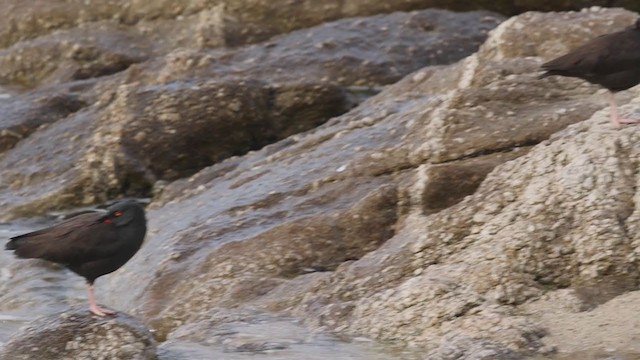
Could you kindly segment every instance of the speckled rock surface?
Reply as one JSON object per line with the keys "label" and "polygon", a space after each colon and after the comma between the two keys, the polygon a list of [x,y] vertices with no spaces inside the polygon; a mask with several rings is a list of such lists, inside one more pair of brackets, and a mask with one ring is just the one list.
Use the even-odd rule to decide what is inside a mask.
{"label": "speckled rock surface", "polygon": [[[28,38],[0,49],[0,83],[28,90],[49,84],[105,76],[123,71],[135,64],[176,52],[174,56],[158,61],[167,63],[167,69],[159,70],[152,65],[148,77],[166,82],[182,78],[186,75],[173,66],[176,57],[183,57],[187,52],[193,65],[183,69],[198,77],[244,73],[250,76],[296,79],[302,76],[323,78],[327,81],[363,85],[386,83],[396,81],[408,72],[430,64],[452,63],[474,51],[490,29],[504,18],[494,13],[486,12],[455,13],[439,10],[426,10],[413,12],[388,14],[367,18],[345,19],[308,29],[296,31],[251,47],[240,48],[236,51],[225,48],[223,7],[218,6],[193,14],[174,18],[143,21],[130,25],[104,20],[78,24],[70,28],[51,32],[32,39]],[[194,74],[193,67],[207,69]]]}
{"label": "speckled rock surface", "polygon": [[439,348],[428,353],[425,358],[429,360],[455,360],[459,359],[472,360],[520,360],[525,358],[523,356],[504,347],[486,340],[462,336],[453,336],[444,340]]}
{"label": "speckled rock surface", "polygon": [[55,88],[32,93],[28,95],[15,98],[16,94],[6,93],[4,98],[0,98],[0,113],[2,113],[2,119],[0,122],[0,153],[12,148],[21,140],[28,136],[42,126],[56,121],[62,119],[87,105],[79,94],[64,88],[57,89]]}
{"label": "speckled rock surface", "polygon": [[114,0],[94,2],[82,1],[42,0],[27,2],[18,0],[3,0],[0,4],[11,17],[0,25],[0,47],[7,47],[14,43],[44,35],[56,29],[66,29],[94,22],[107,21],[148,30],[146,34],[151,38],[180,33],[185,42],[195,41],[202,43],[220,43],[234,46],[263,40],[273,35],[316,25],[321,23],[343,18],[393,12],[432,8],[439,8],[463,11],[482,9],[496,11],[511,15],[530,10],[548,11],[559,10],[575,10],[594,5],[626,8],[640,11],[640,6],[635,0],[482,0],[405,0],[392,2],[380,0],[330,0],[319,3],[313,1],[225,0],[180,1],[170,0],[147,1]]}
{"label": "speckled rock surface", "polygon": [[[122,89],[106,111],[110,122],[122,124],[122,130],[117,135],[123,146],[122,152],[142,165],[139,172],[148,172],[148,182],[152,184],[157,180],[173,180],[187,176],[206,166],[232,156],[243,154],[300,131],[315,127],[333,116],[343,113],[348,106],[343,92],[337,86],[318,83],[272,86],[262,81],[238,81],[176,82],[166,85]],[[302,112],[304,117],[298,118]]]}
{"label": "speckled rock surface", "polygon": [[[155,66],[149,68],[149,82],[156,78],[158,71],[162,74],[161,81],[168,81],[176,77],[181,78],[187,74],[197,77],[241,77],[255,79],[270,79],[288,83],[297,79],[317,80],[349,86],[376,86],[396,82],[410,72],[429,65],[449,64],[461,59],[476,50],[486,37],[487,32],[505,19],[499,15],[485,11],[458,13],[435,9],[421,11],[403,12],[367,17],[343,19],[308,29],[300,30],[274,37],[265,42],[240,48],[234,51],[219,49],[206,52],[179,53],[174,57],[162,58],[159,71]],[[190,61],[194,66],[179,66]]]}
{"label": "speckled rock surface", "polygon": [[76,307],[64,312],[37,319],[14,335],[4,346],[0,353],[0,359],[5,360],[37,359],[60,360],[72,359],[77,360],[97,360],[101,359],[126,360],[156,360],[156,344],[148,330],[137,319],[119,312],[116,317],[102,318],[91,315],[85,307]]}
{"label": "speckled rock surface", "polygon": [[171,43],[163,50],[123,27],[105,23],[62,31],[17,44],[0,52],[0,62],[5,61],[3,81],[19,88],[29,88],[45,83],[51,84],[29,92],[9,91],[0,99],[0,106],[7,109],[8,117],[0,118],[0,133],[5,153],[0,159],[0,168],[7,169],[0,174],[0,203],[5,209],[0,218],[9,219],[77,205],[94,203],[118,196],[149,196],[156,182],[184,178],[207,166],[231,156],[240,155],[321,124],[330,118],[342,114],[376,90],[350,89],[354,85],[374,86],[389,83],[424,65],[452,62],[473,51],[501,19],[499,15],[483,12],[457,14],[438,10],[421,11],[339,21],[281,36],[271,42],[235,49],[207,50],[193,44]]}
{"label": "speckled rock surface", "polygon": [[[575,13],[548,14],[528,13],[508,20],[495,29],[478,52],[453,65],[430,67],[414,72],[343,115],[330,120],[320,126],[240,156],[229,157],[188,177],[158,186],[148,212],[149,230],[146,244],[126,267],[104,280],[105,302],[140,316],[165,343],[165,355],[188,359],[191,353],[207,354],[209,347],[220,351],[283,354],[282,342],[265,340],[266,331],[255,337],[225,333],[224,324],[261,322],[260,312],[299,319],[296,326],[416,350],[426,359],[517,359],[558,353],[584,359],[582,350],[607,351],[613,342],[598,340],[610,327],[605,322],[608,301],[631,308],[636,297],[618,298],[639,286],[637,188],[640,159],[638,128],[611,129],[605,102],[595,87],[574,79],[537,79],[539,64],[576,43],[575,33],[585,38],[625,27],[638,16],[626,10],[597,8]],[[80,176],[74,196],[100,183],[117,195],[125,182],[103,174],[129,173],[128,179],[157,177],[149,165],[156,154],[179,167],[160,147],[148,147],[147,162],[123,162],[106,150],[137,140],[123,134],[139,103],[153,104],[164,92],[140,92],[131,84],[99,97],[99,103],[70,117],[77,127],[97,127],[91,143],[78,140],[72,159],[96,164]],[[171,53],[171,64],[159,62],[163,77],[190,71],[209,61],[187,51]],[[555,319],[585,311],[598,317],[589,323],[586,314],[574,317],[593,330],[579,332],[579,341],[560,341],[577,334],[540,311],[555,303]],[[46,148],[44,132],[36,132],[15,146],[41,146],[43,157],[59,147]],[[170,101],[162,101],[166,129],[171,130],[176,110],[195,116]],[[621,354],[635,349],[633,331],[616,330]],[[618,95],[625,112],[639,111],[638,101],[627,102],[637,93],[633,90]],[[104,111],[101,124],[91,123],[91,111],[118,106],[117,116]],[[11,178],[39,184],[39,169]],[[11,150],[0,160],[19,159]],[[138,64],[126,72],[130,77],[141,69]],[[201,333],[218,326],[222,333]],[[22,194],[11,188],[6,198]],[[205,89],[217,88],[210,81]],[[186,89],[201,96],[199,89]],[[148,117],[142,124],[154,124]]]}
{"label": "speckled rock surface", "polygon": [[82,26],[75,29],[61,31],[29,41],[21,42],[0,51],[0,82],[21,88],[30,89],[49,84],[62,83],[67,81],[97,77],[113,74],[124,70],[133,64],[142,62],[150,58],[153,53],[151,47],[143,36],[131,34],[124,28],[107,23]]}
{"label": "speckled rock surface", "polygon": [[327,359],[346,360],[351,359],[394,360],[398,359],[415,360],[423,358],[418,352],[396,350],[387,351],[380,345],[362,338],[348,343],[338,342],[334,335],[314,331],[303,325],[299,320],[271,315],[258,311],[230,309],[211,309],[210,316],[207,320],[186,324],[171,334],[169,338],[157,347],[159,360],[181,360],[240,359],[248,357],[284,360],[322,360]]}
{"label": "speckled rock surface", "polygon": [[[592,281],[608,272],[631,275],[632,264],[603,257],[600,265],[590,255],[625,251],[626,247],[607,246],[604,238],[585,245],[575,243],[593,218],[592,210],[576,213],[588,198],[580,189],[579,171],[594,174],[605,169],[579,166],[565,170],[574,155],[616,154],[605,144],[616,134],[600,116],[544,141],[563,127],[589,118],[602,104],[593,87],[575,82],[569,85],[551,81],[534,81],[540,58],[500,55],[495,46],[530,24],[541,15],[528,14],[500,26],[478,53],[450,67],[424,69],[410,76],[355,109],[313,131],[293,137],[240,158],[232,158],[167,186],[151,206],[149,246],[144,247],[126,270],[110,277],[108,286],[133,289],[111,300],[124,306],[140,301],[132,309],[170,334],[186,322],[206,320],[212,307],[235,307],[245,303],[298,316],[312,327],[430,349],[442,347],[438,356],[446,353],[448,339],[479,339],[459,342],[471,346],[470,357],[485,352],[516,357],[547,351],[544,326],[518,313],[517,306],[544,294],[545,286],[594,286]],[[481,169],[475,184],[491,171],[477,191],[471,185],[463,195],[448,201],[445,210],[433,206],[437,199],[427,196],[438,172],[447,173],[446,165],[452,173]],[[582,16],[607,22],[611,18],[631,21],[634,15],[620,10],[582,12]],[[634,279],[626,275],[616,279],[627,289]],[[518,41],[512,46],[533,47],[535,42]],[[610,194],[597,206],[602,206],[616,198]],[[170,299],[164,296],[168,290],[180,295]],[[469,179],[449,177],[451,184]],[[176,219],[175,213],[192,215]],[[183,281],[186,276],[198,286]]]}
{"label": "speckled rock surface", "polygon": [[[611,130],[604,110],[594,114],[604,104],[594,87],[575,81],[535,80],[537,66],[543,61],[534,41],[513,34],[526,34],[541,21],[567,26],[566,16],[591,19],[619,19],[621,28],[636,17],[625,10],[596,10],[573,14],[525,14],[498,27],[478,53],[453,66],[420,70],[353,110],[308,133],[298,135],[241,158],[233,158],[167,186],[151,207],[150,242],[131,263],[128,271],[112,276],[107,287],[128,284],[134,290],[111,301],[127,304],[140,295],[144,300],[132,308],[169,336],[185,322],[204,321],[213,307],[238,307],[243,303],[295,316],[314,328],[386,341],[429,350],[431,358],[508,359],[549,354],[562,347],[544,342],[548,332],[543,322],[522,312],[522,306],[554,290],[570,287],[586,295],[604,288],[613,296],[636,286],[638,273],[633,233],[635,166],[640,156],[634,149],[636,129]],[[436,199],[427,195],[443,188],[442,182],[434,181],[435,174],[479,169],[484,159],[489,173],[476,190],[471,186],[442,209],[432,206]],[[359,236],[373,240],[369,231],[374,223],[387,225],[387,233],[364,247]],[[331,262],[345,245],[364,250]],[[530,48],[528,55],[505,55],[509,45]],[[179,282],[187,274],[198,282],[196,289]],[[191,211],[196,215],[177,222],[173,214]],[[452,189],[470,179],[450,177]],[[140,271],[154,266],[161,259],[154,274]],[[344,229],[359,229],[346,237]]]}

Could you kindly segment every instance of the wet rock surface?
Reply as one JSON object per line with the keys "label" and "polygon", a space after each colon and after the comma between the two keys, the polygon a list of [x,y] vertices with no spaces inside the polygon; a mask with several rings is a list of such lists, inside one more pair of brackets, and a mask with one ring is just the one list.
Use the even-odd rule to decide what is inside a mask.
{"label": "wet rock surface", "polygon": [[0,81],[5,84],[27,89],[31,89],[43,85],[104,76],[116,73],[126,69],[133,64],[145,61],[152,55],[152,50],[144,37],[128,34],[127,29],[107,23],[97,24],[94,23],[70,30],[63,30],[28,41],[20,42],[0,51]]}
{"label": "wet rock surface", "polygon": [[[420,12],[391,14],[359,19],[347,19],[281,36],[271,42],[235,49],[208,50],[195,47],[164,52],[144,41],[144,37],[129,35],[123,27],[100,23],[83,36],[86,29],[74,28],[13,45],[5,50],[5,59],[23,68],[2,67],[13,77],[28,76],[32,79],[4,77],[4,82],[15,87],[30,88],[45,80],[55,85],[24,93],[8,92],[0,105],[6,107],[9,117],[3,120],[3,147],[8,151],[0,160],[0,167],[9,170],[0,175],[0,202],[7,210],[0,218],[8,219],[76,205],[96,203],[121,194],[128,196],[148,196],[156,182],[184,178],[207,166],[231,156],[241,155],[299,132],[313,128],[353,107],[362,96],[362,90],[350,89],[357,85],[383,85],[425,65],[452,62],[473,51],[500,20],[500,16],[485,12],[457,14],[439,10],[427,10]],[[23,56],[31,59],[32,63],[19,61]],[[93,53],[86,56],[85,47]]]}
{"label": "wet rock surface", "polygon": [[[632,188],[627,181],[613,181],[621,174],[633,174],[629,160],[634,129],[610,130],[604,112],[583,123],[603,104],[593,94],[594,88],[582,83],[534,82],[539,59],[506,55],[499,50],[515,31],[527,32],[526,24],[535,24],[544,15],[528,14],[501,25],[478,53],[449,68],[420,70],[347,114],[312,131],[240,158],[230,159],[166,187],[151,212],[152,242],[133,261],[132,268],[149,268],[158,258],[158,248],[166,254],[155,274],[121,273],[113,280],[140,285],[121,300],[123,304],[140,295],[146,307],[133,308],[168,335],[184,321],[199,321],[208,317],[207,309],[218,306],[235,307],[241,302],[303,318],[307,326],[427,348],[433,358],[517,358],[556,351],[554,345],[545,344],[545,325],[520,313],[518,306],[542,296],[550,288],[585,287],[610,273],[621,275],[616,281],[629,290],[635,284],[633,260],[619,262],[634,247],[615,236],[619,222],[601,217],[608,213],[614,219],[629,217]],[[383,243],[372,243],[373,250],[359,253],[326,272],[303,274],[298,269],[326,267],[301,251],[324,239],[325,228],[307,220],[301,224],[312,231],[290,230],[294,217],[311,216],[320,219],[335,212],[336,206],[347,206],[355,216],[334,215],[349,222],[346,228],[358,228],[363,218],[390,211],[399,214]],[[443,210],[428,210],[435,200],[423,194],[437,194],[444,187],[433,181],[436,171],[470,174],[481,162],[486,160],[488,175],[476,190],[470,187]],[[386,205],[359,211],[358,204],[373,196],[380,198],[380,186],[397,190],[396,210]],[[618,16],[621,23],[631,23],[635,15],[615,10],[580,13],[585,17]],[[601,174],[603,180],[589,180],[588,196],[584,196],[581,174]],[[453,190],[468,183],[469,176],[449,177]],[[185,272],[193,274],[198,286],[193,288],[179,282]],[[199,215],[183,222],[172,215],[193,209]],[[294,206],[317,196],[324,200],[311,208]],[[334,221],[332,240],[341,239],[339,225]],[[611,168],[586,164],[599,164],[614,155]],[[328,189],[339,187],[341,196],[327,196]],[[313,253],[331,251],[325,243]],[[167,300],[166,291],[184,300]],[[519,41],[512,46],[532,46],[536,44]],[[354,149],[358,151],[335,152],[328,149]],[[563,126],[581,122],[559,133]],[[358,185],[352,188],[347,185],[356,178]],[[478,118],[491,119],[480,125]],[[564,96],[548,96],[553,91]]]}
{"label": "wet rock surface", "polygon": [[7,360],[34,359],[95,359],[148,360],[157,359],[155,341],[144,325],[134,318],[123,313],[119,313],[114,317],[102,318],[91,315],[85,307],[75,307],[63,312],[37,319],[9,339],[0,353],[0,359]]}
{"label": "wet rock surface", "polygon": [[10,149],[16,145],[19,141],[28,136],[42,126],[55,122],[79,110],[87,105],[79,95],[64,89],[56,90],[52,89],[40,92],[36,92],[27,96],[16,96],[16,94],[6,93],[4,98],[0,99],[0,111],[3,115],[0,125],[0,153]]}
{"label": "wet rock surface", "polygon": [[[176,28],[176,37],[165,47],[152,39],[143,51],[130,53],[127,45],[141,40],[124,29],[122,48],[96,47],[93,53],[52,64],[56,69],[8,84],[2,104],[12,114],[3,131],[5,150],[0,157],[0,202],[5,210],[0,218],[9,219],[126,195],[154,195],[148,210],[149,231],[145,246],[127,265],[99,284],[106,303],[139,316],[161,342],[157,354],[160,359],[241,358],[247,354],[285,358],[337,358],[515,359],[558,355],[579,358],[609,351],[624,357],[637,351],[632,326],[610,326],[605,320],[610,312],[634,308],[638,285],[636,185],[640,152],[635,150],[637,128],[610,129],[604,100],[596,87],[574,79],[537,79],[539,64],[589,38],[626,27],[638,16],[622,9],[593,9],[572,13],[529,13],[509,19],[495,28],[477,52],[452,65],[441,65],[464,57],[500,17],[485,12],[455,15],[440,11],[425,11],[343,20],[275,37],[265,42],[231,49],[211,49],[297,27],[298,19],[261,30],[249,27],[243,40],[233,39],[213,24],[238,24],[232,4],[199,12],[200,3],[144,9],[156,18],[135,16],[146,5],[137,3],[122,9],[122,22],[161,36],[176,15],[198,22]],[[58,41],[77,30],[74,20],[65,20],[69,29],[12,45],[4,51]],[[21,90],[49,81],[60,98],[45,97],[40,111],[35,92]],[[7,283],[36,289],[32,280],[12,276],[21,269],[12,265],[0,271]],[[4,351],[12,351],[20,341],[39,342],[28,332],[7,342]],[[152,341],[133,350],[154,356]],[[617,96],[622,105],[637,94],[633,89]],[[20,305],[8,298],[0,308],[7,312]],[[354,101],[354,90],[379,94]],[[363,11],[357,1],[352,10],[341,8],[338,14]],[[601,340],[603,329],[611,330],[616,339]],[[56,318],[43,329],[67,326]],[[636,112],[639,103],[632,101],[621,109]],[[567,326],[572,320],[584,325],[585,331]],[[203,31],[184,37],[189,25]],[[50,117],[33,116],[31,111],[51,113]],[[468,24],[454,33],[456,20]],[[61,44],[61,54],[76,50]],[[80,55],[92,46],[80,45]],[[329,3],[326,16],[335,14]],[[173,44],[188,44],[178,51]]]}
{"label": "wet rock surface", "polygon": [[[45,35],[53,29],[68,29],[88,23],[110,20],[120,24],[140,27],[145,35],[155,39],[165,35],[186,32],[179,37],[187,42],[194,41],[205,43],[211,42],[234,46],[260,41],[274,35],[343,18],[431,8],[442,8],[459,11],[477,10],[481,8],[511,15],[531,10],[545,11],[576,10],[591,6],[625,7],[632,10],[639,10],[639,6],[634,0],[589,0],[567,1],[515,0],[481,1],[429,0],[407,0],[392,2],[377,0],[352,0],[348,2],[332,0],[317,4],[312,1],[225,0],[189,1],[174,1],[134,2],[127,0],[114,0],[96,3],[83,1],[41,0],[25,3],[19,0],[2,0],[2,7],[13,16],[0,26],[0,47],[7,47],[17,42]],[[168,20],[179,19],[178,27]]]}
{"label": "wet rock surface", "polygon": [[[271,38],[268,41],[230,51],[226,49],[217,49],[204,53],[184,54],[175,66],[175,57],[166,57],[160,73],[168,75],[163,80],[185,76],[185,71],[192,76],[235,77],[247,77],[253,79],[269,79],[281,82],[289,82],[300,78],[333,83],[349,86],[375,86],[396,82],[410,72],[429,65],[448,64],[459,60],[474,51],[486,37],[486,33],[504,19],[494,13],[482,11],[460,13],[432,9],[407,13],[401,12],[369,17],[345,19]],[[151,68],[150,78],[157,76],[157,69]],[[185,61],[191,61],[192,67],[180,67]]]}
{"label": "wet rock surface", "polygon": [[238,311],[219,309],[212,309],[210,317],[206,320],[185,325],[176,330],[158,348],[159,359],[202,359],[221,358],[233,360],[262,355],[268,358],[270,353],[279,359],[303,359],[317,360],[330,358],[342,360],[358,358],[379,360],[404,359],[422,359],[420,353],[407,350],[389,350],[367,339],[356,339],[348,344],[338,342],[336,337],[326,334],[311,331],[301,324],[299,320],[283,317],[276,317],[253,311]]}

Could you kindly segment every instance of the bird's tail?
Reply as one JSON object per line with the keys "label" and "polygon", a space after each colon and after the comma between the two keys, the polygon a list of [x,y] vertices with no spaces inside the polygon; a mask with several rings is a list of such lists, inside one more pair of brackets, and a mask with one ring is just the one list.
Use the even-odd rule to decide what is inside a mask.
{"label": "bird's tail", "polygon": [[12,239],[7,243],[5,245],[5,250],[16,250],[18,247],[17,239]]}
{"label": "bird's tail", "polygon": [[548,71],[545,72],[541,74],[537,77],[539,79],[543,79],[547,77],[552,76],[552,74]]}

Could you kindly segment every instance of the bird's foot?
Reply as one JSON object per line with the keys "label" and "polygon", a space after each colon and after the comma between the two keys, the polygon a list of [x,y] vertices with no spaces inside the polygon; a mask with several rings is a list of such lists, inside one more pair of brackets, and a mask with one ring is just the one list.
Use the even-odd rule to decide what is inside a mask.
{"label": "bird's foot", "polygon": [[116,314],[117,313],[108,309],[102,308],[97,305],[92,304],[89,309],[92,314],[102,317],[108,316],[112,316]]}
{"label": "bird's foot", "polygon": [[640,119],[619,118],[617,118],[611,117],[611,122],[614,128],[618,129],[624,125],[635,125],[640,124]]}
{"label": "bird's foot", "polygon": [[640,119],[628,119],[624,118],[626,119],[619,119],[619,123],[622,124],[640,124]]}

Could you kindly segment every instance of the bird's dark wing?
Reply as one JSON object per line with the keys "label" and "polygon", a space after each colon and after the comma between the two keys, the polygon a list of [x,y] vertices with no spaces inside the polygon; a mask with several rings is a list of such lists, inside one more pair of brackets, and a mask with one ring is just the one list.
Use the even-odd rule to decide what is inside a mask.
{"label": "bird's dark wing", "polygon": [[595,74],[600,75],[604,75],[633,69],[638,67],[638,61],[640,58],[640,33],[636,30],[629,30],[601,36],[573,50],[567,54],[544,64],[540,67],[548,72],[542,76],[557,75],[583,77],[591,76]]}
{"label": "bird's dark wing", "polygon": [[117,251],[117,238],[112,225],[103,222],[104,214],[100,213],[88,213],[79,215],[54,226],[14,237],[6,244],[6,249],[13,250],[18,257],[25,258],[38,258],[62,264],[70,264],[91,261],[111,256]]}

